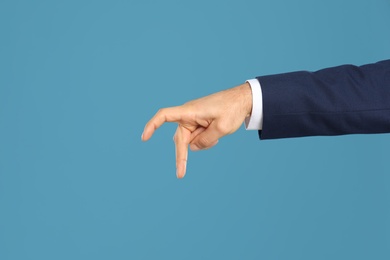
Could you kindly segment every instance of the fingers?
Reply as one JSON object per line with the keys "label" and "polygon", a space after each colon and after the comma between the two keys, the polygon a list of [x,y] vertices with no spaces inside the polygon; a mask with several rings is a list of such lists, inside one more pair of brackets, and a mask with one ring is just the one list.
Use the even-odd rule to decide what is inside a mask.
{"label": "fingers", "polygon": [[177,178],[181,178],[185,177],[188,154],[188,147],[190,140],[191,135],[191,131],[180,125],[179,125],[174,136],[175,147],[176,157],[176,172]]}
{"label": "fingers", "polygon": [[216,126],[215,120],[214,122],[210,124],[210,126],[195,137],[190,143],[190,148],[192,151],[196,151],[204,149],[208,149],[212,147],[218,143],[218,139],[224,135],[221,131],[220,132]]}
{"label": "fingers", "polygon": [[194,141],[194,137],[195,138],[200,134],[206,130],[206,128],[202,127],[198,127],[196,130],[191,133],[190,140],[190,144],[192,141],[193,139]]}
{"label": "fingers", "polygon": [[176,157],[176,172],[177,178],[182,178],[185,176],[188,157],[188,146],[190,141],[205,130],[206,129],[202,127],[198,127],[195,131],[192,132],[186,128],[180,125],[179,125],[173,138],[175,143]]}
{"label": "fingers", "polygon": [[160,126],[166,122],[179,122],[184,112],[182,106],[177,106],[179,107],[173,107],[160,109],[149,121],[145,126],[144,130],[141,137],[142,140],[145,141],[149,140],[153,134]]}

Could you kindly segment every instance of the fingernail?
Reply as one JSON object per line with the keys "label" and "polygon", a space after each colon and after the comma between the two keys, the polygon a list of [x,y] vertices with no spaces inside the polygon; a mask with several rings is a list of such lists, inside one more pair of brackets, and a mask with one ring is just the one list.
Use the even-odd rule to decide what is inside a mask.
{"label": "fingernail", "polygon": [[197,145],[193,144],[191,146],[191,150],[193,151],[197,151],[201,150]]}
{"label": "fingernail", "polygon": [[143,139],[143,134],[142,132],[141,139],[142,141]]}

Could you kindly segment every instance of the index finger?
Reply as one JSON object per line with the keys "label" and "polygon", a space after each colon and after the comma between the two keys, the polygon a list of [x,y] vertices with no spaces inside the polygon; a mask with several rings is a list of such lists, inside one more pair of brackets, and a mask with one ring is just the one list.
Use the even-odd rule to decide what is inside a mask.
{"label": "index finger", "polygon": [[144,130],[141,137],[142,140],[145,141],[149,140],[153,134],[160,126],[166,122],[176,122],[180,121],[182,113],[183,113],[182,108],[179,106],[175,107],[172,107],[160,109],[149,121],[145,126]]}

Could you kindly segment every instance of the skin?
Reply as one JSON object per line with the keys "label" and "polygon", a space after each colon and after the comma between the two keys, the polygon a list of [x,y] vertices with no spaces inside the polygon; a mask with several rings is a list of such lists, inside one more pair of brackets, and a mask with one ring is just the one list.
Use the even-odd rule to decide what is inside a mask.
{"label": "skin", "polygon": [[157,129],[166,122],[177,122],[178,126],[173,139],[175,143],[176,159],[176,172],[177,178],[181,178],[185,177],[188,154],[188,146],[193,151],[208,149],[216,145],[221,137],[234,133],[242,124],[246,117],[250,116],[252,107],[252,95],[249,83],[245,83],[236,87],[218,92],[201,98],[190,101],[180,106],[164,108],[160,109],[149,121],[145,127],[141,137],[142,141],[148,141]]}

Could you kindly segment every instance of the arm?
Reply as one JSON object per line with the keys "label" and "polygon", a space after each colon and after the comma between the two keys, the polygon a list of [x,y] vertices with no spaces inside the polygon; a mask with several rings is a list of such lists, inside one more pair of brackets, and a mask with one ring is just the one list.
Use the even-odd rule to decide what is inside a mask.
{"label": "arm", "polygon": [[259,133],[261,139],[266,139],[322,135],[334,135],[364,133],[385,133],[390,132],[390,60],[380,62],[359,67],[351,65],[347,65],[320,70],[316,72],[308,72],[304,71],[267,76],[257,77],[261,85],[263,97],[263,124],[262,129]]}
{"label": "arm", "polygon": [[[260,139],[266,139],[322,135],[335,135],[359,133],[390,133],[390,60],[359,67],[348,65],[325,69],[315,72],[309,72],[305,71],[258,77],[261,86],[262,98],[262,128],[259,132]],[[156,129],[166,122],[175,122],[179,124],[174,137],[176,152],[176,159],[177,177],[181,179],[185,175],[188,150],[188,146],[194,151],[210,148],[216,144],[219,138],[235,132],[247,117],[251,115],[252,105],[252,94],[250,84],[246,83],[237,87],[219,92],[187,103],[181,106],[161,109],[155,115],[146,125],[141,138],[145,141],[149,140]]]}

